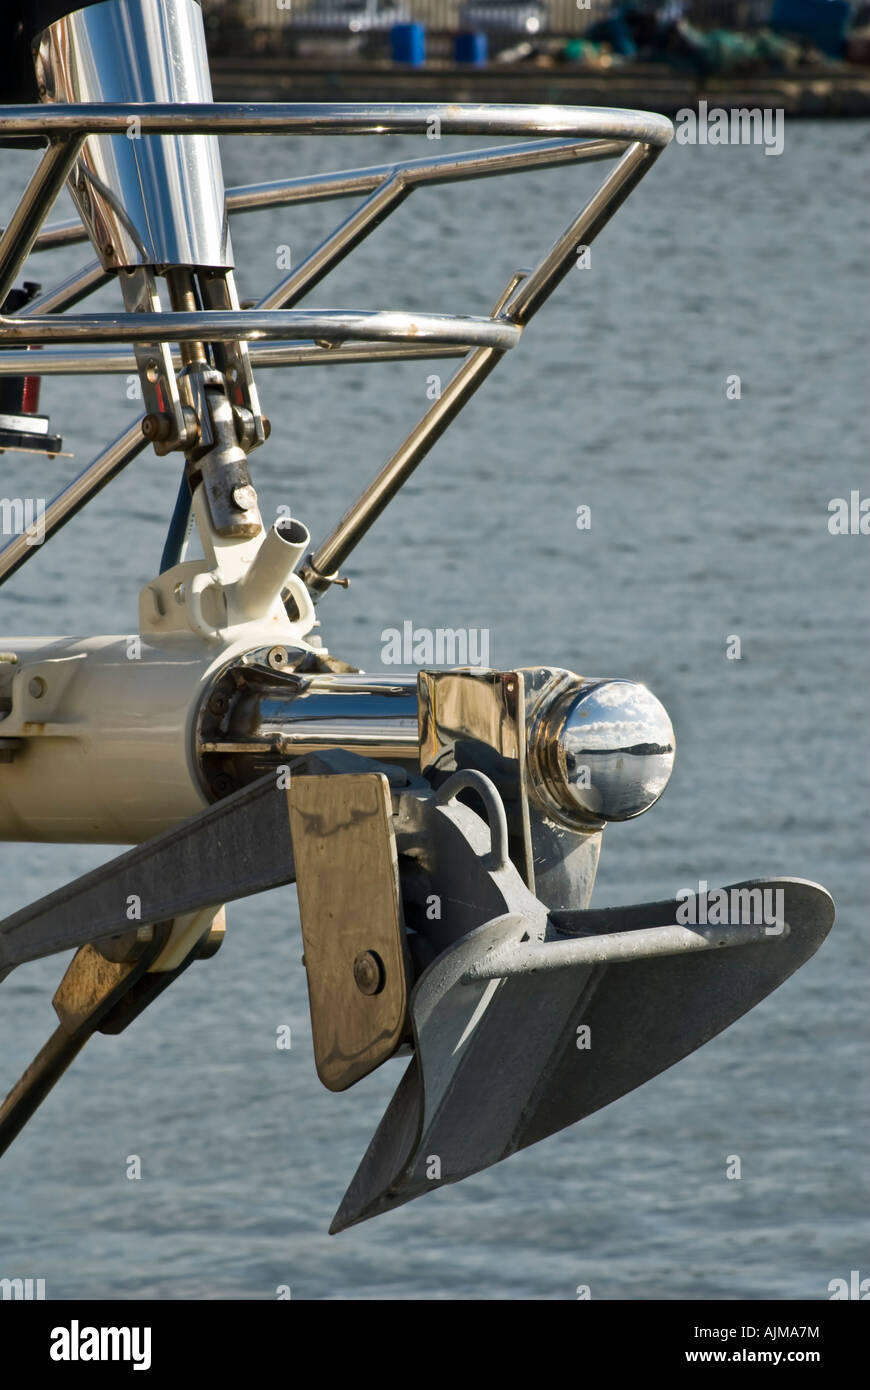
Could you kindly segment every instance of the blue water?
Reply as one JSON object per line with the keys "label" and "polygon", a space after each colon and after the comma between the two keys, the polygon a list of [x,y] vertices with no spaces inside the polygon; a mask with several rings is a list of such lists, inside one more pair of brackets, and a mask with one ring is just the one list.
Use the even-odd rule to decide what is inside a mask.
{"label": "blue water", "polygon": [[[789,124],[780,158],[755,147],[671,147],[592,249],[590,269],[575,270],[351,560],[352,589],[332,592],[320,609],[329,650],[370,670],[378,668],[382,630],[401,625],[489,628],[493,665],[539,662],[646,680],[671,711],[678,737],[677,767],[665,798],[643,819],[607,830],[594,901],[602,904],[670,896],[681,886],[792,873],[824,883],[837,901],[838,922],[821,952],[777,993],[698,1054],[590,1119],[493,1169],[333,1239],[325,1231],[404,1065],[394,1061],[341,1097],[324,1091],[313,1070],[295,891],[289,888],[229,908],[229,938],[215,960],[195,967],[122,1037],[94,1039],[1,1163],[0,1276],[44,1277],[48,1297],[272,1299],[283,1284],[298,1298],[572,1299],[583,1283],[596,1299],[825,1299],[831,1278],[870,1273],[867,1220],[867,697],[869,666],[867,537],[829,535],[828,502],[867,492],[868,233],[866,127],[844,122]],[[573,169],[419,193],[311,298],[320,307],[385,307],[487,312],[514,267],[533,264],[593,186],[595,170]],[[320,537],[426,408],[427,377],[451,372],[444,362],[261,373],[260,391],[275,432],[254,460],[265,513],[287,503]],[[177,463],[143,456],[2,590],[0,633],[131,632],[138,593],[158,563]],[[124,377],[46,381],[42,399],[78,461],[3,456],[6,493],[48,496],[134,413]],[[289,244],[295,264],[335,220],[337,204],[237,218],[233,230],[242,295],[262,294],[277,277],[277,248]],[[12,1083],[54,1026],[50,1001],[64,962],[43,960],[10,976],[0,994],[0,1088]],[[227,184],[382,160],[383,144],[370,140],[225,142]],[[101,848],[0,845],[7,912],[108,857]],[[7,214],[34,157],[1,156]],[[88,257],[76,248],[30,267],[49,284]],[[741,375],[741,400],[726,401],[726,376]],[[275,1049],[278,1025],[292,1026],[292,1050]],[[579,505],[592,506],[592,530],[577,531]],[[403,138],[392,149],[419,155],[432,148]],[[728,1155],[741,1157],[742,1179],[725,1179]],[[726,660],[727,638],[737,635],[742,659]],[[141,1181],[125,1175],[132,1154],[141,1157]]]}

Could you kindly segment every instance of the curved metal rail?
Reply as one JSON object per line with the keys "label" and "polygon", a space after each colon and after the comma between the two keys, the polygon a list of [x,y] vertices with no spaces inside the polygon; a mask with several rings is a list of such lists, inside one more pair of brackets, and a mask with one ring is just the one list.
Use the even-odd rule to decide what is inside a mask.
{"label": "curved metal rail", "polygon": [[236,103],[134,104],[100,103],[0,107],[0,137],[76,137],[89,134],[127,134],[130,121],[135,119],[142,134],[192,134],[197,133],[282,135],[387,134],[426,134],[436,122],[441,134],[542,135],[635,142],[665,148],[674,130],[668,118],[648,112],[609,108],[500,104]]}
{"label": "curved metal rail", "polygon": [[[40,373],[132,371],[136,360],[113,345],[148,342],[252,341],[251,361],[266,366],[403,360],[407,358],[461,356],[466,360],[412,432],[299,573],[315,598],[330,587],[351,551],[562,279],[673,137],[668,119],[644,112],[550,106],[191,103],[187,104],[0,106],[0,138],[41,135],[49,144],[13,216],[0,237],[0,303],[31,251],[82,241],[87,234],[79,221],[42,230],[43,222],[89,134],[128,134],[133,121],[139,134],[385,135],[389,134],[522,136],[528,143],[372,166],[233,189],[226,195],[229,212],[366,195],[364,202],[251,310],[89,315],[62,314],[111,278],[99,262],[91,262],[13,316],[0,317],[0,375],[21,372],[24,354],[13,345],[53,344],[40,353]],[[533,270],[514,274],[488,318],[375,311],[291,312],[295,305],[418,187],[619,157],[617,165]],[[51,503],[46,537],[56,531],[140,451],[137,420]],[[17,537],[0,552],[0,584],[35,552]]]}
{"label": "curved metal rail", "polygon": [[201,339],[206,328],[209,341],[248,341],[285,339],[291,335],[338,344],[348,341],[378,341],[413,344],[422,343],[457,346],[486,346],[505,351],[517,345],[521,329],[509,320],[386,311],[324,312],[279,311],[214,311],[142,313],[26,318],[0,315],[0,341],[35,344],[54,343],[112,343],[191,342]]}

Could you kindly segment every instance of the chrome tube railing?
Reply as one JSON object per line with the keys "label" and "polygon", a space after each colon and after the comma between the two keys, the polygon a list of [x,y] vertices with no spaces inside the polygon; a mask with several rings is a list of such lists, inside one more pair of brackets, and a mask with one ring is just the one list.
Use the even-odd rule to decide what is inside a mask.
{"label": "chrome tube railing", "polygon": [[289,310],[255,311],[214,310],[181,312],[69,315],[24,318],[0,315],[0,343],[37,344],[191,342],[206,337],[210,342],[288,339],[292,336],[339,344],[349,340],[493,347],[505,352],[518,343],[521,329],[507,320],[389,311],[325,311],[318,313]]}
{"label": "chrome tube railing", "polygon": [[[58,531],[141,452],[147,443],[141,431],[141,420],[138,416],[103,452],[50,502],[42,518],[43,533],[42,544]],[[26,532],[12,539],[0,552],[0,584],[21,568],[40,546],[34,543],[34,538]]]}
{"label": "chrome tube railing", "polygon": [[[89,264],[15,315],[0,318],[0,376],[32,369],[33,357],[12,345],[71,344],[41,351],[40,374],[136,370],[136,358],[115,344],[249,341],[251,361],[260,366],[315,365],[461,356],[466,360],[409,436],[304,566],[301,574],[315,598],[330,586],[344,561],[381,512],[575,262],[578,249],[592,241],[669,142],[674,131],[667,118],[643,112],[549,106],[257,104],[107,105],[0,106],[0,137],[42,135],[51,143],[0,241],[0,287],[11,284],[29,252],[84,240],[86,232],[76,220],[42,230],[42,224],[87,135],[128,133],[133,118],[140,134],[385,135],[394,134],[538,137],[523,144],[403,161],[237,188],[227,193],[227,211],[236,212],[363,195],[367,200],[251,310],[89,315],[61,314],[111,277],[98,262]],[[620,157],[618,164],[536,267],[511,281],[488,318],[375,311],[305,313],[288,308],[304,296],[418,187]],[[137,422],[53,501],[51,534],[140,451]],[[0,583],[35,552],[17,538],[0,553]]]}
{"label": "chrome tube railing", "polygon": [[13,216],[0,237],[0,305],[4,302],[36,238],[44,220],[73,167],[84,140],[83,135],[79,132],[58,140],[52,139],[19,203]]}
{"label": "chrome tube railing", "polygon": [[478,104],[230,103],[138,104],[99,103],[0,107],[0,138],[42,135],[48,138],[94,134],[127,134],[132,119],[141,135],[198,133],[283,135],[351,135],[426,134],[436,129],[440,135],[541,135],[641,143],[663,149],[669,142],[674,129],[667,118],[648,112],[612,109],[538,105]]}
{"label": "chrome tube railing", "polygon": [[[498,362],[502,353],[482,346],[467,359],[398,450],[299,571],[313,597],[327,591],[348,556]],[[590,202],[573,221],[535,270],[521,279],[496,315],[511,322],[527,323],[576,262],[577,246],[588,246],[644,174],[651,158],[649,149],[634,143]]]}
{"label": "chrome tube railing", "polygon": [[[581,162],[596,162],[616,157],[626,148],[622,141],[585,139],[578,141],[555,139],[518,145],[418,159],[242,186],[227,190],[226,204],[229,214],[340,199],[372,193],[399,170],[408,186],[435,186],[475,179],[496,177],[538,168],[560,167]],[[35,252],[86,241],[89,235],[80,220],[72,219],[44,228],[31,249]]]}
{"label": "chrome tube railing", "polygon": [[[340,365],[419,360],[458,359],[468,354],[465,346],[444,346],[432,343],[419,346],[397,345],[387,342],[363,342],[328,348],[306,342],[278,342],[252,343],[249,352],[251,363],[259,369],[305,366]],[[135,355],[118,347],[93,345],[89,347],[45,347],[37,360],[26,350],[7,349],[0,352],[0,377],[32,374],[36,362],[40,375],[134,374],[138,370]],[[180,356],[175,355],[172,361],[179,372],[183,365]]]}

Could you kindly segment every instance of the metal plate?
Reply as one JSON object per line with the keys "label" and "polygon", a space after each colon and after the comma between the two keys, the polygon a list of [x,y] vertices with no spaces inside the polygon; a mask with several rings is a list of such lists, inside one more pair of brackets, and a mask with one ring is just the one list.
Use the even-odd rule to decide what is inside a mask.
{"label": "metal plate", "polygon": [[322,1083],[333,1092],[346,1089],[388,1059],[399,1047],[405,1026],[407,999],[404,929],[400,903],[398,869],[388,778],[376,774],[294,777],[288,790],[316,1068]]}
{"label": "metal plate", "polygon": [[529,887],[534,890],[533,856],[524,779],[525,751],[525,688],[521,673],[484,668],[420,672],[418,679],[418,697],[421,771],[432,780],[460,769],[472,768],[482,772],[496,784],[505,804],[511,835],[511,855]]}
{"label": "metal plate", "polygon": [[596,875],[601,842],[600,830],[577,830],[555,823],[529,794],[527,747],[528,727],[540,700],[562,682],[579,679],[561,668],[531,667],[502,671],[482,668],[420,672],[418,682],[421,770],[433,781],[458,769],[475,768],[493,780],[504,802],[511,834],[511,856],[530,890],[551,909],[587,907]]}

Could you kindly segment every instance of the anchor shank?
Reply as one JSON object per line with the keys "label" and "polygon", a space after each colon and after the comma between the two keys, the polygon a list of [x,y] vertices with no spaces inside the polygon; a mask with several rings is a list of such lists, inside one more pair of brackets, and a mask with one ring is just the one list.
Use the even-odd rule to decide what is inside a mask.
{"label": "anchor shank", "polygon": [[464,977],[464,982],[503,978],[509,976],[603,964],[608,965],[782,940],[788,933],[787,924],[775,931],[763,924],[747,923],[730,923],[719,926],[694,926],[690,928],[674,925],[576,939],[523,944],[501,955],[491,953],[474,966]]}

